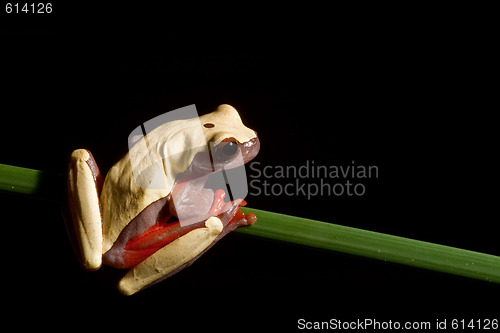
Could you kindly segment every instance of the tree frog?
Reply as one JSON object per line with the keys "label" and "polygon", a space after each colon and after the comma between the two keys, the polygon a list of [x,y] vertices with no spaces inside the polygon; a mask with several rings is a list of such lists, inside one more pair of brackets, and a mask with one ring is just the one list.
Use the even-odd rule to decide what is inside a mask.
{"label": "tree frog", "polygon": [[131,295],[178,272],[192,263],[226,234],[238,227],[256,223],[255,214],[244,214],[239,207],[247,204],[243,199],[225,200],[226,190],[205,188],[209,176],[247,163],[256,156],[261,146],[256,132],[244,126],[236,109],[224,103],[213,112],[196,118],[170,121],[157,127],[136,141],[125,156],[111,168],[104,180],[90,151],[83,149],[76,150],[70,155],[67,186],[68,191],[67,206],[70,233],[75,240],[75,247],[83,267],[88,270],[98,270],[102,263],[118,268],[130,269],[119,282],[118,288],[124,295]]}

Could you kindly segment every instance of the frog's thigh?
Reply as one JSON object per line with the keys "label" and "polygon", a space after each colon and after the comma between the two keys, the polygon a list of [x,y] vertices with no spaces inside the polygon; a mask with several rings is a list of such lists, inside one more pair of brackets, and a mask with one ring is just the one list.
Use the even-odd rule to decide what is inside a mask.
{"label": "frog's thigh", "polygon": [[68,172],[68,182],[69,208],[76,236],[81,253],[81,262],[85,269],[92,270],[98,269],[101,265],[102,259],[102,223],[99,202],[96,185],[92,171],[87,162],[92,157],[86,149],[78,149],[71,153]]}
{"label": "frog's thigh", "polygon": [[177,239],[162,248],[132,269],[123,277],[119,283],[118,287],[121,292],[126,295],[131,295],[150,284],[178,268],[185,263],[193,259],[212,243],[215,239],[223,230],[223,225],[220,219],[216,217],[211,217],[205,223],[205,227],[196,229]]}

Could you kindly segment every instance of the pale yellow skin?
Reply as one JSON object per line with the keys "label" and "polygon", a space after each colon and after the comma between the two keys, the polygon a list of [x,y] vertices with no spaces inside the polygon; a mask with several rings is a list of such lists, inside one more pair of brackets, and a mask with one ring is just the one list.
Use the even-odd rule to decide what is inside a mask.
{"label": "pale yellow skin", "polygon": [[[106,176],[100,198],[98,197],[92,173],[87,163],[90,154],[84,149],[75,150],[71,156],[68,177],[71,216],[75,227],[75,231],[82,255],[82,264],[86,269],[95,270],[101,266],[103,254],[111,248],[123,229],[143,210],[152,203],[169,195],[174,183],[176,175],[185,171],[191,163],[196,153],[206,150],[208,143],[217,144],[227,138],[234,138],[242,144],[256,137],[256,133],[243,125],[238,113],[234,108],[228,105],[220,105],[214,112],[194,119],[172,121],[156,128],[138,141],[121,160],[112,167]],[[205,227],[193,230],[167,245],[130,270],[119,283],[119,290],[129,296],[194,258],[212,243],[223,230],[222,222],[216,217],[212,217],[205,221]],[[210,123],[216,125],[209,128],[200,125]]]}

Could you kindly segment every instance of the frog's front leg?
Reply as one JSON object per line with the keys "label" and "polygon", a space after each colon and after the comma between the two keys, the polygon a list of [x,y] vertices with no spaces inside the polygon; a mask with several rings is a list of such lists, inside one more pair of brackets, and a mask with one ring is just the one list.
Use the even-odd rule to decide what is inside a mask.
{"label": "frog's front leg", "polygon": [[159,250],[136,266],[130,270],[121,280],[118,287],[121,292],[126,295],[131,295],[138,291],[175,273],[191,263],[213,244],[222,232],[224,228],[222,221],[217,217],[213,216],[205,221],[205,227],[198,228],[173,241]]}
{"label": "frog's front leg", "polygon": [[102,176],[92,155],[88,150],[82,149],[74,150],[70,157],[68,172],[68,197],[69,223],[78,244],[80,261],[83,267],[88,270],[96,270],[101,266],[102,260],[102,253],[103,239],[101,210],[99,198],[103,183]]}

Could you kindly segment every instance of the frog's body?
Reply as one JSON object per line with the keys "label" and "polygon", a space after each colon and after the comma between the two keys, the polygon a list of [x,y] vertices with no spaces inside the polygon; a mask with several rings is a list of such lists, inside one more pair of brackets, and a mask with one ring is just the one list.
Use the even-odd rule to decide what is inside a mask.
{"label": "frog's body", "polygon": [[[69,209],[80,251],[82,265],[89,270],[99,269],[102,262],[115,267],[131,269],[120,282],[119,289],[126,294],[132,294],[150,284],[175,273],[191,263],[225,234],[239,226],[255,223],[255,216],[242,214],[239,206],[245,204],[242,199],[224,203],[225,192],[221,190],[213,191],[203,187],[209,174],[238,166],[251,160],[258,152],[260,144],[255,132],[244,126],[236,110],[228,105],[220,105],[215,112],[197,118],[173,121],[159,126],[138,141],[120,161],[112,167],[103,181],[94,159],[88,150],[81,149],[74,151],[71,157],[68,177]],[[197,130],[201,123],[203,130]]]}

